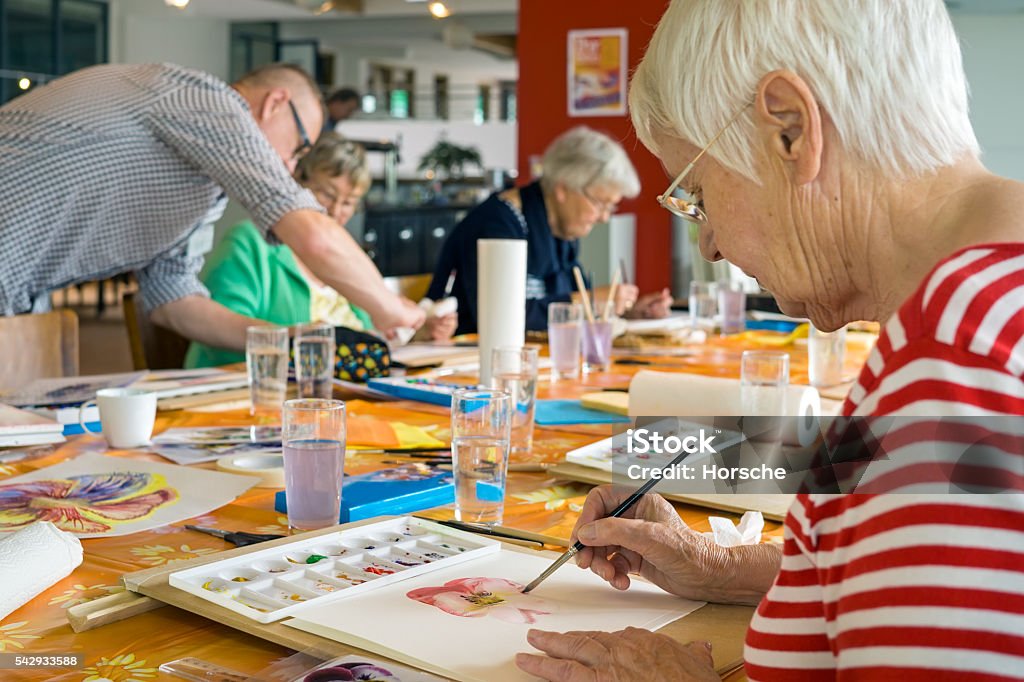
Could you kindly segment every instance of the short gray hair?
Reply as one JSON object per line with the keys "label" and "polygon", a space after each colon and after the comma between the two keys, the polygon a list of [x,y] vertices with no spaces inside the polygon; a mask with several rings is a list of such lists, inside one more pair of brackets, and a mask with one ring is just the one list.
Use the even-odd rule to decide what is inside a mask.
{"label": "short gray hair", "polygon": [[[317,83],[302,67],[289,63],[276,62],[259,66],[240,77],[234,84],[242,86],[268,88],[280,87],[289,88],[296,86],[306,90],[306,94],[310,95],[315,101],[322,103],[322,94]],[[298,93],[292,92],[293,97]]]}
{"label": "short gray hair", "polygon": [[[921,174],[948,165],[969,154],[976,156],[981,152],[968,115],[968,90],[958,41],[949,16],[941,0],[672,0],[633,78],[629,98],[632,118],[640,140],[654,151],[656,135],[674,135],[702,147],[753,97],[760,78],[776,69],[789,69],[804,79],[835,126],[847,152],[867,167],[900,176]],[[754,127],[748,115],[739,118],[708,153],[724,165],[754,181]]]}
{"label": "short gray hair", "polygon": [[295,177],[300,182],[309,181],[315,174],[323,174],[330,178],[347,177],[354,188],[365,190],[369,188],[372,179],[369,171],[364,147],[335,132],[330,131],[322,134],[309,152],[300,159],[296,166]]}
{"label": "short gray hair", "polygon": [[589,186],[606,185],[614,188],[625,197],[632,198],[640,193],[640,183],[636,170],[622,146],[609,136],[584,126],[578,126],[561,135],[550,144],[542,158],[543,174],[542,181],[547,188],[558,182],[575,191],[583,191]]}

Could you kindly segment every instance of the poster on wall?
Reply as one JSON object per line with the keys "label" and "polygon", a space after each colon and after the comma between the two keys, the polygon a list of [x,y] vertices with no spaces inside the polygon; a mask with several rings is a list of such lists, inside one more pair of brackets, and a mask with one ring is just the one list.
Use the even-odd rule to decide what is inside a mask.
{"label": "poster on wall", "polygon": [[570,116],[620,116],[626,114],[627,50],[627,28],[609,28],[604,29],[573,30],[568,33],[568,104]]}

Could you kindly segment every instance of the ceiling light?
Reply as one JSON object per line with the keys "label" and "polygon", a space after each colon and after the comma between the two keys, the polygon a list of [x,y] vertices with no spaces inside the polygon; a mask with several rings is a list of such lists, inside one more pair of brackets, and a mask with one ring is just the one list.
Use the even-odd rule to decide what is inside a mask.
{"label": "ceiling light", "polygon": [[191,0],[164,0],[166,5],[172,7],[179,9],[185,9]]}
{"label": "ceiling light", "polygon": [[444,2],[439,1],[435,1],[428,4],[428,9],[433,16],[438,19],[448,18],[451,15],[451,11]]}
{"label": "ceiling light", "polygon": [[30,79],[25,77],[23,77],[18,80],[18,87],[22,90],[27,90],[31,87],[32,83]]}

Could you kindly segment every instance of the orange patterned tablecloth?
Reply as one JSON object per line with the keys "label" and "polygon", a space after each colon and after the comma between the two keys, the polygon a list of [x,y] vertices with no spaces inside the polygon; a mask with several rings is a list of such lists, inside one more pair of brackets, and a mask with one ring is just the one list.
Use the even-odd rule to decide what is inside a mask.
{"label": "orange patterned tablecloth", "polygon": [[[232,548],[223,540],[184,529],[186,523],[262,533],[287,533],[287,519],[272,509],[275,490],[255,487],[231,503],[199,518],[131,535],[83,540],[85,561],[70,575],[0,622],[0,653],[84,653],[85,667],[77,670],[0,671],[1,680],[43,680],[137,682],[174,678],[156,670],[161,663],[191,656],[253,674],[280,658],[291,655],[291,651],[175,608],[163,608],[77,635],[68,626],[66,608],[122,590],[119,577],[125,573],[192,558]],[[590,486],[557,480],[543,473],[511,473],[504,525],[567,539]],[[448,410],[411,402],[375,403],[350,400],[349,415],[363,415],[435,428],[434,434],[443,439],[448,435]],[[105,442],[97,436],[76,436],[46,457],[0,466],[0,480],[45,467],[88,451],[156,461],[165,460],[144,450],[107,452]],[[610,427],[537,428],[531,462],[559,462],[567,451],[611,434]],[[678,359],[680,370],[710,375],[738,377],[739,356],[746,347],[727,338],[704,344],[695,355]],[[618,365],[608,373],[588,376],[580,383],[543,384],[540,397],[572,398],[595,388],[625,386],[638,367]],[[156,432],[172,427],[252,424],[247,411],[208,413],[181,411],[159,414]],[[390,456],[349,454],[345,472],[355,474],[386,466],[397,458]],[[792,382],[806,383],[806,352],[790,347]],[[708,511],[680,505],[680,515],[697,530],[708,530]],[[865,360],[866,350],[850,349],[848,369],[851,373]],[[768,533],[778,535],[779,526],[768,522]]]}

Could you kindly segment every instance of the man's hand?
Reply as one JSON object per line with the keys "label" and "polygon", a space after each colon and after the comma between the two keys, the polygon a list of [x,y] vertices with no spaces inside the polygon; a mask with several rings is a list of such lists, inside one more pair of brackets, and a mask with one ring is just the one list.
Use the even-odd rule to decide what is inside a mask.
{"label": "man's hand", "polygon": [[170,302],[154,309],[150,314],[151,321],[155,324],[169,329],[188,339],[214,347],[244,352],[246,345],[246,330],[248,326],[256,326],[270,324],[264,321],[238,314],[205,296],[191,295]]}
{"label": "man's hand", "polygon": [[316,276],[369,314],[378,330],[390,336],[396,328],[407,327],[415,330],[423,323],[424,313],[415,305],[388,290],[377,268],[345,229],[329,217],[311,210],[297,210],[285,215],[273,228],[276,235],[295,252],[296,257],[310,269]]}
{"label": "man's hand", "polygon": [[561,682],[632,682],[636,680],[670,680],[674,682],[716,682],[720,679],[714,669],[710,642],[693,642],[684,645],[666,636],[637,628],[629,628],[615,633],[585,631],[558,633],[530,630],[527,637],[529,643],[548,655],[518,653],[514,662],[521,670],[546,680]]}
{"label": "man's hand", "polygon": [[401,328],[418,329],[424,322],[426,316],[424,311],[408,299],[393,295],[394,304],[370,312],[375,328],[390,339],[396,329]]}

